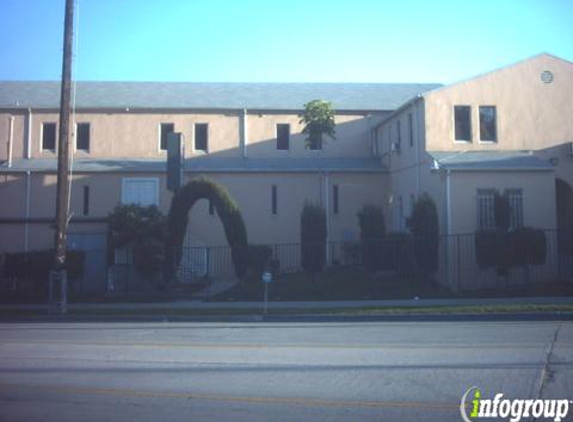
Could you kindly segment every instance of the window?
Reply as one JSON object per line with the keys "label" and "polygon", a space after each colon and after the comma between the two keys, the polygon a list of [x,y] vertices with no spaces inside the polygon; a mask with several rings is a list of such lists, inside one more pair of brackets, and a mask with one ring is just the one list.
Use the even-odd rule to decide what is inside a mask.
{"label": "window", "polygon": [[90,194],[90,190],[89,186],[84,186],[83,189],[83,215],[85,216],[89,215]]}
{"label": "window", "polygon": [[480,106],[479,109],[480,135],[480,141],[497,142],[496,117],[496,106]]}
{"label": "window", "polygon": [[122,195],[121,199],[123,204],[138,204],[143,206],[158,205],[159,201],[159,193],[158,188],[159,182],[157,178],[124,178],[122,182]]}
{"label": "window", "polygon": [[42,150],[56,151],[56,123],[43,123],[42,128]]}
{"label": "window", "polygon": [[416,201],[416,199],[414,194],[411,194],[410,197],[410,217],[414,216],[413,215],[414,210]]}
{"label": "window", "polygon": [[478,189],[477,194],[477,204],[478,208],[477,212],[478,218],[478,229],[491,229],[495,228],[494,209],[494,195],[495,191],[492,189]]}
{"label": "window", "polygon": [[337,185],[333,185],[333,213],[335,214],[339,214],[339,186]]}
{"label": "window", "polygon": [[396,123],[397,137],[397,145],[396,149],[398,150],[400,149],[401,141],[401,122],[399,119]]}
{"label": "window", "polygon": [[506,194],[508,195],[510,208],[510,227],[514,229],[518,228],[523,227],[523,198],[522,189],[507,189]]}
{"label": "window", "polygon": [[454,106],[454,116],[455,136],[455,140],[460,141],[471,142],[471,106]]}
{"label": "window", "polygon": [[209,201],[209,209],[208,211],[209,215],[214,215],[215,211],[214,213],[214,206],[212,201]]}
{"label": "window", "polygon": [[[478,189],[477,203],[478,209],[478,229],[495,229],[494,201],[495,189]],[[507,189],[505,192],[509,199],[510,213],[510,228],[515,229],[523,226],[523,198],[522,189]]]}
{"label": "window", "polygon": [[289,150],[290,128],[290,124],[277,124],[276,130],[277,134],[277,150]]}
{"label": "window", "polygon": [[412,113],[409,113],[408,116],[408,124],[409,140],[409,144],[411,148],[414,146],[414,138],[413,121],[413,117]]}
{"label": "window", "polygon": [[311,142],[308,147],[311,150],[322,150],[322,134],[320,134],[318,140],[317,138],[316,142]]}
{"label": "window", "polygon": [[194,149],[197,151],[208,151],[208,124],[204,123],[196,123],[194,127]]}
{"label": "window", "polygon": [[89,151],[90,147],[90,123],[78,123],[76,126],[76,150],[80,150]]}
{"label": "window", "polygon": [[274,185],[272,187],[272,214],[275,215],[277,214],[277,201],[277,187],[278,186]]}
{"label": "window", "polygon": [[173,133],[174,131],[174,124],[172,123],[161,123],[160,128],[160,150],[163,150],[161,151],[167,150],[167,137],[168,133]]}

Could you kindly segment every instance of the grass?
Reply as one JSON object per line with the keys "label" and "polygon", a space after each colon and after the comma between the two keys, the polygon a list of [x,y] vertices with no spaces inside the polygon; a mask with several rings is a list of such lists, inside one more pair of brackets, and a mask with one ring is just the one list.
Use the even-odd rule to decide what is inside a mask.
{"label": "grass", "polygon": [[[495,305],[423,306],[409,307],[404,306],[380,307],[367,307],[347,309],[339,308],[324,309],[320,308],[300,309],[291,308],[281,309],[269,309],[268,314],[272,316],[287,316],[291,315],[314,316],[350,316],[377,316],[470,315],[513,314],[562,313],[573,314],[573,304],[503,304]],[[126,309],[70,309],[64,319],[74,319],[74,317],[102,318],[116,320],[133,317],[177,318],[182,317],[215,317],[254,316],[262,314],[262,306],[250,308],[240,309],[230,308],[208,309],[186,308]],[[12,311],[0,310],[0,319],[7,319],[36,317],[61,320],[63,317],[47,315],[45,311],[37,310],[24,310]]]}
{"label": "grass", "polygon": [[[501,286],[497,289],[482,290],[457,293],[449,291],[426,278],[413,276],[405,280],[400,280],[395,277],[384,273],[376,274],[371,274],[361,270],[352,268],[341,268],[330,270],[317,274],[313,283],[306,273],[299,273],[280,276],[269,286],[269,301],[330,301],[353,300],[380,300],[411,299],[417,297],[421,299],[438,298],[483,298],[506,297],[563,296],[573,296],[573,283],[554,283],[534,284],[519,286]],[[213,298],[212,301],[261,301],[264,294],[264,287],[261,282],[251,281],[242,286],[238,286]]]}

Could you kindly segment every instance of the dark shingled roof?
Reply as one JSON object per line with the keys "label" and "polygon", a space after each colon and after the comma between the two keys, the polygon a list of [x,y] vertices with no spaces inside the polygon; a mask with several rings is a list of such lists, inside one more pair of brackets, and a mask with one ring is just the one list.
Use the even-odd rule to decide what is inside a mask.
{"label": "dark shingled roof", "polygon": [[[394,110],[413,97],[441,86],[436,84],[337,83],[200,83],[166,82],[78,82],[76,93],[76,108],[102,108],[185,109],[240,109],[271,110],[300,110],[306,102],[316,99],[326,100],[332,102],[336,110],[355,111]],[[60,82],[0,81],[0,108],[59,108],[60,90]]]}
{"label": "dark shingled roof", "polygon": [[440,168],[452,170],[463,170],[467,171],[476,170],[489,170],[493,171],[497,170],[528,171],[552,171],[553,167],[549,162],[540,158],[529,151],[485,151],[441,152],[429,151],[429,153],[437,163]]}
{"label": "dark shingled roof", "polygon": [[[272,173],[290,172],[294,173],[323,171],[336,172],[356,172],[360,173],[373,172],[385,172],[380,160],[372,158],[329,158],[323,157],[297,158],[220,158],[206,156],[185,159],[185,171],[206,173],[213,172],[242,172],[255,173],[259,172]],[[80,159],[76,158],[73,163],[73,171],[80,173],[123,172],[162,173],[166,171],[166,159],[108,159],[102,158]],[[0,173],[19,173],[27,171],[52,173],[56,172],[58,161],[54,158],[37,158],[33,159],[15,159],[9,169],[6,162],[0,163]]]}

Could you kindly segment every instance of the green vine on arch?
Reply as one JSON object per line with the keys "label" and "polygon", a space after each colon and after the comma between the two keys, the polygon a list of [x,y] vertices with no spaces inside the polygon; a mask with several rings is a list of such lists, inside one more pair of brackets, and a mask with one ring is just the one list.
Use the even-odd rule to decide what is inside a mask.
{"label": "green vine on arch", "polygon": [[225,188],[205,177],[199,177],[192,180],[174,194],[167,220],[167,235],[165,263],[166,267],[165,275],[167,281],[172,278],[174,270],[181,260],[181,251],[188,222],[188,212],[199,199],[208,199],[215,209],[222,223],[227,241],[230,247],[235,273],[240,278],[244,277],[247,270],[248,252],[246,228],[241,214],[238,207]]}

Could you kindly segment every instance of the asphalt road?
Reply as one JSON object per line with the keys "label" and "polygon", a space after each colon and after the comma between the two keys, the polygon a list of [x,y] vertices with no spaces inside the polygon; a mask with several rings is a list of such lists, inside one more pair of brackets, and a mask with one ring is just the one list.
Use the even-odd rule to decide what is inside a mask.
{"label": "asphalt road", "polygon": [[[265,323],[27,323],[0,324],[0,421],[98,421],[300,421],[304,420],[323,421],[460,421],[460,400],[467,388],[479,386],[485,399],[501,391],[508,398],[573,398],[573,322],[448,322]],[[573,404],[567,419],[573,421]]]}

